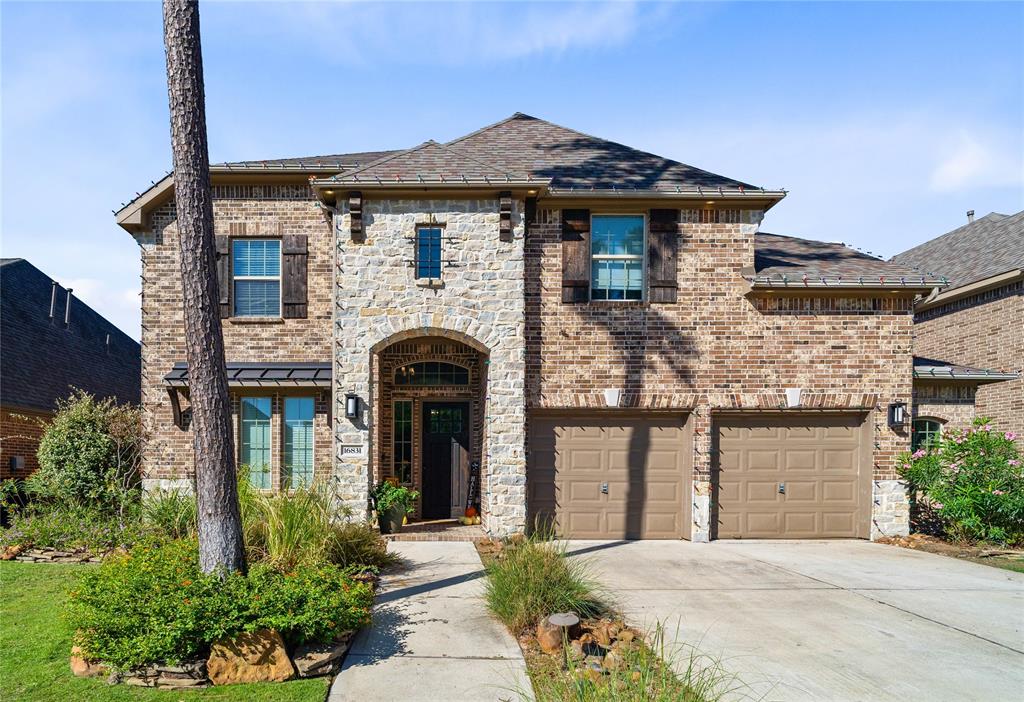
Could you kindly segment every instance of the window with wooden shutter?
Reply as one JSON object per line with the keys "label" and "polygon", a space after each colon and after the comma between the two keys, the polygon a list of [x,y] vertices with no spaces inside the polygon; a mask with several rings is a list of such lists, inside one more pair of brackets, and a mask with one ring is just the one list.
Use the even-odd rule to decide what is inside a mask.
{"label": "window with wooden shutter", "polygon": [[677,259],[679,210],[671,209],[651,209],[649,220],[648,245],[648,298],[651,303],[675,303],[677,299],[678,282],[677,275]]}
{"label": "window with wooden shutter", "polygon": [[282,301],[284,318],[306,318],[308,313],[308,263],[307,236],[303,234],[287,234],[282,237],[283,278]]}
{"label": "window with wooden shutter", "polygon": [[562,209],[562,302],[567,303],[589,302],[590,284],[590,212],[586,209]]}
{"label": "window with wooden shutter", "polygon": [[216,262],[220,316],[226,318],[231,316],[230,294],[231,290],[231,270],[230,237],[226,236],[215,236]]}

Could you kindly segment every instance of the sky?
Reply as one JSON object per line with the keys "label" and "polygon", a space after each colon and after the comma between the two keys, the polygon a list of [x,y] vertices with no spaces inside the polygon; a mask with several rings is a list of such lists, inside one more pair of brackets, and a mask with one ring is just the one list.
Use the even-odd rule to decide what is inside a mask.
{"label": "sky", "polygon": [[[760,186],[790,190],[789,196],[765,216],[763,231],[845,243],[888,257],[966,223],[965,211],[1010,213],[1024,209],[1024,3],[521,3],[200,3],[211,162],[413,147],[428,139],[446,141],[520,111]],[[134,337],[139,338],[140,253],[132,237],[114,224],[112,212],[170,170],[171,158],[160,5],[156,2],[3,3],[0,12],[0,254],[26,258]]]}

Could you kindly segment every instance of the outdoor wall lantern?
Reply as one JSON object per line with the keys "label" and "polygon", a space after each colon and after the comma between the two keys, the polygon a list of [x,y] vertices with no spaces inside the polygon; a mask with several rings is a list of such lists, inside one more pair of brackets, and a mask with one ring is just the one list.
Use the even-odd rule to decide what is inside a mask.
{"label": "outdoor wall lantern", "polygon": [[900,402],[888,404],[888,425],[893,428],[901,427],[905,424],[906,416],[906,403]]}
{"label": "outdoor wall lantern", "polygon": [[354,420],[358,419],[359,415],[359,407],[360,401],[358,396],[353,393],[347,393],[345,396],[345,415],[347,419]]}

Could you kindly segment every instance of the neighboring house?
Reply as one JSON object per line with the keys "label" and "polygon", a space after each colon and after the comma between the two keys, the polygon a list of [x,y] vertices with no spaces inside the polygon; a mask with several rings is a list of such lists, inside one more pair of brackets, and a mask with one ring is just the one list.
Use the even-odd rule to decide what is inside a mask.
{"label": "neighboring house", "polygon": [[0,479],[26,477],[38,467],[36,456],[43,423],[53,416],[57,400],[65,398],[77,387],[100,398],[113,397],[119,402],[140,403],[141,345],[72,295],[72,290],[62,287],[25,259],[0,259]]}
{"label": "neighboring house", "polygon": [[1024,211],[1013,215],[991,213],[975,221],[971,211],[966,225],[895,256],[891,261],[949,279],[949,285],[939,293],[918,301],[915,310],[914,343],[915,364],[914,447],[941,431],[942,426],[965,428],[977,416],[989,417],[998,428],[1024,435],[1024,310]]}
{"label": "neighboring house", "polygon": [[[757,232],[763,214],[785,196],[518,113],[505,120],[444,144],[430,141],[408,150],[213,165],[212,170],[220,300],[239,461],[260,488],[276,489],[328,477],[355,515],[366,513],[371,485],[389,476],[422,491],[415,515],[429,520],[461,514],[467,501],[479,503],[485,528],[497,536],[522,531],[537,520],[556,520],[562,532],[583,538],[870,537],[908,530],[908,500],[896,473],[897,455],[909,447],[909,424],[896,421],[911,402],[912,301],[940,284],[935,278],[831,244]],[[152,436],[144,461],[148,487],[189,485],[192,465],[173,178],[169,175],[119,211],[115,218],[141,244],[143,272],[143,401]]]}

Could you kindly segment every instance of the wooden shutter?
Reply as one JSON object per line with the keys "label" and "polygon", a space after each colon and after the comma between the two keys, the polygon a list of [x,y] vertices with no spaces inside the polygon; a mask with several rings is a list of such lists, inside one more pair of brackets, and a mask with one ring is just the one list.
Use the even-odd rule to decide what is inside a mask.
{"label": "wooden shutter", "polygon": [[586,209],[562,209],[562,299],[563,303],[589,302],[590,274],[590,211]]}
{"label": "wooden shutter", "polygon": [[677,258],[679,210],[671,209],[651,209],[649,220],[648,253],[648,295],[650,303],[676,303],[678,283],[677,276]]}
{"label": "wooden shutter", "polygon": [[216,260],[216,266],[219,300],[220,318],[226,318],[231,316],[231,269],[230,236],[215,236]]}
{"label": "wooden shutter", "polygon": [[282,256],[283,262],[282,283],[283,318],[306,318],[308,311],[307,289],[308,267],[307,235],[301,234],[289,234],[282,237]]}

